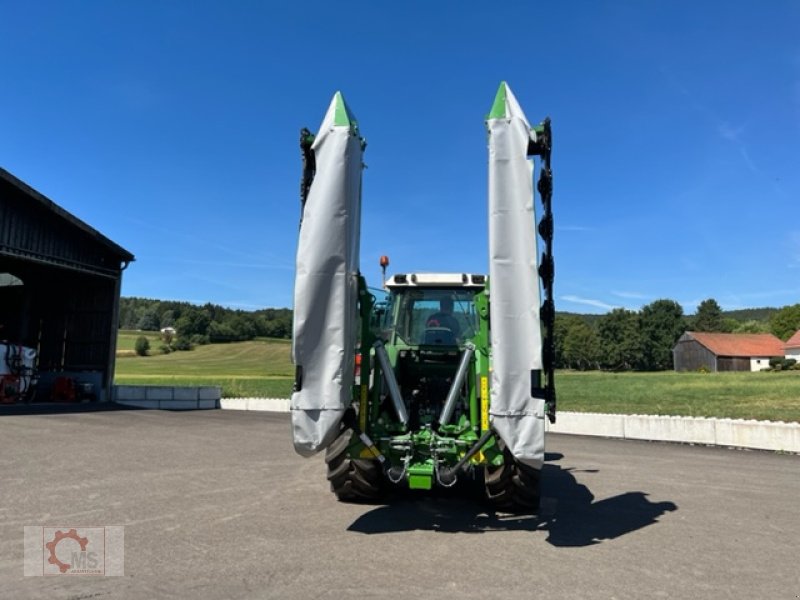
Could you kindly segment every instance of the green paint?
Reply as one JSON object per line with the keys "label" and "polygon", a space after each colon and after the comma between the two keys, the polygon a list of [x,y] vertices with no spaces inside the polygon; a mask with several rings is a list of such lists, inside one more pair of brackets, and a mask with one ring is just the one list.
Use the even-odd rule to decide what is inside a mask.
{"label": "green paint", "polygon": [[426,460],[425,462],[419,463],[412,463],[408,468],[408,483],[409,489],[416,489],[431,490],[433,482],[433,464],[431,460]]}
{"label": "green paint", "polygon": [[[436,466],[447,468],[454,466],[476,442],[481,433],[480,376],[489,376],[489,298],[487,290],[475,294],[475,310],[478,316],[478,326],[470,340],[477,348],[466,381],[467,399],[458,417],[446,425],[432,427],[439,411],[424,411],[410,429],[399,424],[390,403],[386,401],[386,387],[377,383],[383,379],[379,363],[375,359],[372,345],[376,337],[371,321],[367,318],[373,307],[373,301],[364,282],[360,279],[362,381],[366,383],[370,367],[372,372],[367,409],[362,417],[363,427],[392,466],[408,465],[404,484],[415,490],[429,490],[437,487]],[[409,398],[413,389],[419,386],[419,381],[428,377],[442,378],[451,377],[455,368],[454,349],[450,347],[427,347],[423,350],[442,356],[420,356],[420,346],[402,338],[397,327],[392,327],[384,343],[390,363],[398,374],[399,383]],[[470,461],[470,465],[477,466],[488,464],[502,465],[505,459],[492,437]],[[395,299],[389,305],[388,322],[395,324],[401,317],[402,304]],[[356,440],[349,450],[351,458],[368,458],[362,444]],[[354,389],[353,403],[361,408],[360,389]],[[505,103],[504,85],[500,91],[500,102]],[[448,360],[441,360],[446,353]]]}
{"label": "green paint", "polygon": [[507,85],[505,81],[503,81],[498,88],[494,102],[488,115],[486,120],[495,119],[501,119],[506,117],[506,97]]}
{"label": "green paint", "polygon": [[350,127],[354,130],[358,130],[358,125],[357,120],[348,106],[341,92],[337,91],[335,95],[335,104],[334,125]]}

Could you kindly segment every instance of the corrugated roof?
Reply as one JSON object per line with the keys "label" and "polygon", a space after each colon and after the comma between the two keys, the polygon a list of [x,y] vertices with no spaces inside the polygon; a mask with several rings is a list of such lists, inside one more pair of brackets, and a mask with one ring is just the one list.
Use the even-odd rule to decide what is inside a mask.
{"label": "corrugated roof", "polygon": [[785,347],[788,348],[800,348],[800,329],[786,342]]}
{"label": "corrugated roof", "polygon": [[784,343],[778,338],[771,334],[741,334],[697,332],[687,332],[688,335],[718,356],[733,357],[768,357],[784,355]]}

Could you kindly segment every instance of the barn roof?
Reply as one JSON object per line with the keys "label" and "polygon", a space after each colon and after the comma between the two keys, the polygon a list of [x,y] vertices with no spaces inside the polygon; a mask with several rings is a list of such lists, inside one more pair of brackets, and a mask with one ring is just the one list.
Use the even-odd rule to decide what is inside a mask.
{"label": "barn roof", "polygon": [[698,332],[687,332],[687,335],[707,348],[717,356],[734,357],[753,357],[784,356],[784,343],[778,338],[771,334],[742,334]]}
{"label": "barn roof", "polygon": [[17,189],[30,199],[78,229],[86,233],[91,238],[118,256],[120,260],[129,262],[134,260],[134,255],[103,235],[98,231],[67,211],[45,196],[0,166],[0,181],[4,181]]}
{"label": "barn roof", "polygon": [[786,342],[785,347],[788,348],[800,348],[800,329]]}

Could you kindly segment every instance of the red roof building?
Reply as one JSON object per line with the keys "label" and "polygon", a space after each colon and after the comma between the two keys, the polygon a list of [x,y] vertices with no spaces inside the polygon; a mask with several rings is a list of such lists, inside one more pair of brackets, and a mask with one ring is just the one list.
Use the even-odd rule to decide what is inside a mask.
{"label": "red roof building", "polygon": [[800,349],[800,330],[799,330],[786,342],[785,347],[787,350],[792,349]]}
{"label": "red roof building", "polygon": [[773,334],[745,334],[694,332],[686,332],[678,341],[673,349],[675,371],[693,371],[704,367],[713,372],[724,371],[759,371],[769,367],[769,358],[785,356],[785,344]]}
{"label": "red roof building", "polygon": [[786,358],[793,358],[800,362],[800,329],[785,343],[785,354]]}

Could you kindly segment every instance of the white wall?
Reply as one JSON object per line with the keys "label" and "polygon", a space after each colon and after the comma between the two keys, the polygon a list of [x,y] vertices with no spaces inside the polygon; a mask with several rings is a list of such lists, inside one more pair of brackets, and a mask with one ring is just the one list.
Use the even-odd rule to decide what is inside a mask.
{"label": "white wall", "polygon": [[751,357],[751,371],[754,372],[760,371],[764,369],[769,368],[769,363],[770,357]]}

